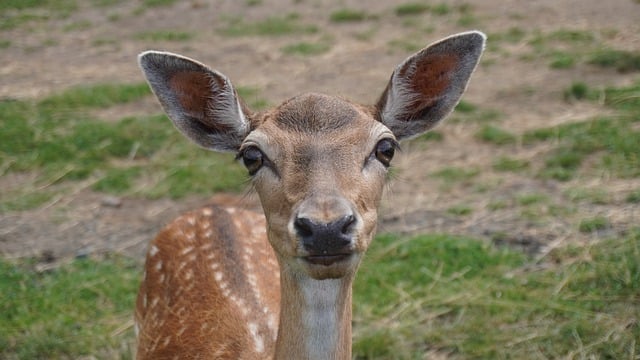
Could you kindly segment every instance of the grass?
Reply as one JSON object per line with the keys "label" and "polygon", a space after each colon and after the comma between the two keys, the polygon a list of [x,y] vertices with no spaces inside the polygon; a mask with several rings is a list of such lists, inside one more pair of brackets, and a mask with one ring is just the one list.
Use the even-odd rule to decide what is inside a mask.
{"label": "grass", "polygon": [[[429,351],[435,350],[452,358],[530,359],[533,353],[546,358],[596,358],[627,359],[640,355],[636,342],[640,335],[638,294],[640,290],[640,229],[636,228],[623,237],[609,239],[583,246],[568,246],[552,250],[544,260],[544,267],[517,251],[469,238],[445,235],[425,235],[409,238],[383,234],[375,239],[359,272],[354,287],[354,357],[360,359],[405,359],[424,358]],[[79,259],[50,271],[38,272],[33,260],[26,259],[16,262],[0,261],[0,357],[15,359],[47,358],[52,359],[79,358],[91,355],[101,358],[130,358],[135,337],[129,324],[141,271],[133,261],[117,256],[108,256],[103,259]]]}
{"label": "grass", "polygon": [[479,174],[479,170],[474,168],[447,167],[439,170],[432,175],[438,178],[444,182],[448,184],[455,183],[466,182],[477,176]]}
{"label": "grass", "polygon": [[[594,171],[606,171],[614,176],[628,178],[640,176],[640,149],[637,145],[640,141],[640,130],[634,129],[633,124],[640,114],[640,82],[628,87],[603,89],[601,96],[607,106],[621,111],[617,116],[604,117],[548,128],[542,128],[526,132],[523,136],[523,142],[530,143],[545,141],[552,141],[556,143],[548,153],[545,160],[545,165],[541,172],[542,176],[564,181],[572,179],[588,158],[597,157],[599,161]],[[569,97],[590,99],[595,97],[595,92],[582,83],[572,84],[570,89],[565,92],[565,98]]]}
{"label": "grass", "polygon": [[553,265],[537,271],[524,270],[529,260],[519,253],[490,246],[476,240],[447,236],[426,235],[411,239],[401,239],[391,236],[376,239],[355,283],[354,356],[360,359],[406,359],[423,358],[427,350],[435,350],[452,358],[529,359],[533,353],[545,358],[631,358],[639,353],[635,343],[640,334],[640,324],[636,321],[640,308],[636,299],[640,284],[640,265],[635,260],[640,254],[640,232],[636,231],[625,238],[609,240],[589,247],[556,249],[549,255]]}
{"label": "grass", "polygon": [[156,30],[154,31],[148,31],[140,32],[134,35],[135,39],[141,40],[157,42],[162,41],[186,41],[191,39],[194,37],[193,33],[171,30]]}
{"label": "grass", "polygon": [[419,2],[413,2],[401,4],[395,7],[394,12],[397,16],[409,16],[423,14],[429,10],[429,5]]}
{"label": "grass", "polygon": [[94,356],[105,358],[132,357],[133,329],[124,325],[130,322],[140,275],[138,268],[133,261],[122,257],[113,256],[102,260],[83,259],[75,260],[56,269],[44,272],[37,271],[33,260],[23,260],[16,263],[0,260],[0,357],[8,359],[58,359]]}
{"label": "grass", "polygon": [[300,42],[292,44],[286,45],[281,49],[283,53],[291,55],[295,55],[308,56],[316,55],[324,53],[330,50],[331,45],[325,41],[326,42]]}
{"label": "grass", "polygon": [[620,72],[625,73],[629,72],[640,71],[640,52],[633,52],[610,49],[600,49],[595,52],[589,57],[588,62],[590,64],[605,68],[612,68]]}
{"label": "grass", "polygon": [[220,31],[225,35],[230,36],[282,36],[296,34],[310,34],[318,32],[318,28],[314,25],[300,24],[298,14],[291,14],[283,16],[274,16],[255,22],[249,22],[245,21],[240,18],[232,18],[227,20],[227,26]]}
{"label": "grass", "polygon": [[611,226],[609,220],[602,216],[598,216],[592,218],[584,219],[580,222],[579,227],[579,231],[585,233],[589,233],[609,228]]}
{"label": "grass", "polygon": [[329,18],[331,22],[337,23],[360,22],[371,18],[371,16],[365,12],[360,10],[344,8],[332,12]]}
{"label": "grass", "polygon": [[[35,102],[6,100],[0,102],[0,167],[3,173],[34,173],[36,178],[0,197],[0,211],[26,210],[51,200],[51,191],[57,189],[63,193],[65,186],[73,188],[80,181],[100,192],[151,197],[168,196],[178,198],[192,194],[209,194],[215,191],[239,191],[244,188],[245,173],[242,167],[234,162],[232,157],[209,152],[198,148],[179,135],[165,115],[128,117],[113,121],[99,120],[92,115],[93,111],[136,101],[151,95],[146,84],[105,84],[73,88]],[[255,110],[266,106],[257,89],[241,87],[237,90]]]}
{"label": "grass", "polygon": [[475,135],[477,139],[495,145],[506,145],[516,143],[517,137],[509,132],[498,127],[490,125],[484,125]]}
{"label": "grass", "polygon": [[530,163],[526,160],[522,160],[509,157],[505,156],[502,156],[496,159],[495,159],[492,165],[493,169],[497,171],[504,172],[520,172],[529,168]]}

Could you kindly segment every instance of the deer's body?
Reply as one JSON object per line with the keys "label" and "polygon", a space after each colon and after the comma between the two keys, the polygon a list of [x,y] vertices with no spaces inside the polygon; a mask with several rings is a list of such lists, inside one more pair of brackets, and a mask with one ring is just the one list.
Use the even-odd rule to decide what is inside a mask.
{"label": "deer's body", "polygon": [[177,358],[181,359],[200,358],[207,354],[206,358],[257,359],[273,353],[277,334],[280,293],[279,286],[279,270],[273,250],[267,241],[264,215],[236,207],[225,208],[211,205],[181,216],[163,230],[150,245],[147,258],[144,277],[136,304],[136,323],[140,330],[138,335],[139,349],[138,357],[152,359]]}
{"label": "deer's body", "polygon": [[272,110],[254,114],[245,107],[226,77],[192,60],[168,53],[148,52],[141,55],[140,63],[152,88],[177,128],[196,143],[211,150],[237,152],[247,168],[264,210],[264,215],[237,208],[207,207],[182,216],[164,229],[150,245],[136,308],[138,359],[351,359],[351,305],[352,283],[361,260],[375,233],[378,207],[389,164],[399,140],[420,134],[436,125],[452,110],[462,94],[484,46],[484,37],[481,33],[469,32],[445,39],[408,58],[396,68],[387,87],[375,106],[362,106],[340,98],[318,94],[308,94],[294,97]]}

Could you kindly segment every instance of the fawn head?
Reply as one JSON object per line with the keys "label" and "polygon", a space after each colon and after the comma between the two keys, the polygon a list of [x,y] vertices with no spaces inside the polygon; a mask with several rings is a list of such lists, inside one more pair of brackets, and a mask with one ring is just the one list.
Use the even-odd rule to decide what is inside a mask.
{"label": "fawn head", "polygon": [[336,97],[312,93],[295,97],[268,111],[254,113],[245,106],[227,77],[193,60],[169,53],[150,51],[139,55],[139,63],[153,91],[171,120],[182,133],[200,146],[214,151],[235,152],[247,168],[264,210],[267,221],[269,239],[281,265],[316,279],[337,278],[354,274],[376,230],[377,211],[388,169],[399,141],[425,132],[437,125],[457,104],[484,48],[485,36],[478,32],[467,32],[444,39],[414,54],[397,66],[376,105],[364,106]]}

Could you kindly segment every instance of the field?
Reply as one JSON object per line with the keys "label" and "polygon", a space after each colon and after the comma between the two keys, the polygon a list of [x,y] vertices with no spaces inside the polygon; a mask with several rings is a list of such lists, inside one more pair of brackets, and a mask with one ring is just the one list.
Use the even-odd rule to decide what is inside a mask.
{"label": "field", "polygon": [[147,49],[168,50],[198,59],[229,76],[252,109],[263,109],[302,92],[316,91],[341,95],[367,104],[376,101],[395,65],[430,42],[456,32],[475,29],[488,33],[488,46],[466,94],[446,123],[424,136],[401,145],[381,210],[379,233],[356,280],[354,306],[354,359],[640,359],[640,51],[640,4],[637,0],[485,1],[242,0],[238,1],[112,0],[9,0],[0,2],[0,359],[96,359],[132,358],[135,341],[131,316],[147,243],[162,226],[183,211],[208,202],[211,196],[230,197],[243,206],[255,206],[257,199],[248,187],[246,172],[231,156],[204,152],[181,137],[162,113],[137,68],[136,54]]}

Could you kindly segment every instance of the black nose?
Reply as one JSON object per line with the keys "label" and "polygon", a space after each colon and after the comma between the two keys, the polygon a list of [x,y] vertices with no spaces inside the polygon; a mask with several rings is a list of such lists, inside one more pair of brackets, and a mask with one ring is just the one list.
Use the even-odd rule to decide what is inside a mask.
{"label": "black nose", "polygon": [[303,217],[297,217],[294,222],[294,226],[300,238],[305,249],[313,255],[331,255],[347,253],[351,252],[350,248],[353,238],[353,228],[357,219],[352,215],[347,215],[335,221],[327,223],[321,222],[317,222],[311,219]]}

